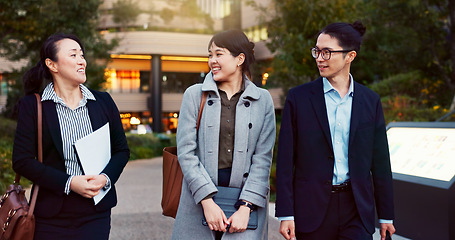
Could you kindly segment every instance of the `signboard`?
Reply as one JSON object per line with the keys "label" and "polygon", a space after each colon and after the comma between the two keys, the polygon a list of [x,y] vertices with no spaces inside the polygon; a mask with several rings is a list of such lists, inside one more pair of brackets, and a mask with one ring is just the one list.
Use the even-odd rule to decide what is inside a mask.
{"label": "signboard", "polygon": [[387,126],[387,132],[392,170],[394,177],[403,180],[416,181],[422,184],[446,188],[450,186],[454,180],[455,172],[455,123],[445,122],[400,122],[398,123],[392,123]]}

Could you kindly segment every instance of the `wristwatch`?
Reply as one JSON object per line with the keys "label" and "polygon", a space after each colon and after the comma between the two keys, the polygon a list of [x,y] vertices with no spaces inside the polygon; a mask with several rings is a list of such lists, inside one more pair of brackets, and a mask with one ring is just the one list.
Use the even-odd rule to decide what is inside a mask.
{"label": "wristwatch", "polygon": [[235,205],[234,205],[237,210],[240,206],[244,205],[248,207],[249,209],[250,207],[250,212],[254,211],[255,209],[256,211],[256,206],[253,205],[253,204],[246,202],[242,200],[238,200],[240,201],[237,201]]}

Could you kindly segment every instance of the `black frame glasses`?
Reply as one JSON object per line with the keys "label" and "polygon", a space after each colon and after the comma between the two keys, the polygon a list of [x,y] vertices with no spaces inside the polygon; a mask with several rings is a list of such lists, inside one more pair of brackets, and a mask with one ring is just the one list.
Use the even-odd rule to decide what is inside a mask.
{"label": "black frame glasses", "polygon": [[317,59],[319,57],[320,53],[322,53],[322,57],[324,60],[328,60],[331,58],[331,54],[334,52],[339,52],[346,53],[355,50],[330,50],[326,48],[322,49],[316,48],[318,47],[315,47],[311,48],[311,51],[313,58]]}

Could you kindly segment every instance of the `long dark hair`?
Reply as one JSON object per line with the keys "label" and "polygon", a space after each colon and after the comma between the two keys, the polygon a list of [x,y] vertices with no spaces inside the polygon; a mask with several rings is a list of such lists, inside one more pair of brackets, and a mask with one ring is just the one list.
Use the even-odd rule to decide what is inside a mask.
{"label": "long dark hair", "polygon": [[255,62],[254,52],[254,48],[255,44],[249,41],[248,37],[240,30],[226,30],[228,31],[221,32],[214,35],[210,41],[208,46],[209,50],[213,42],[217,47],[219,47],[228,49],[235,58],[242,53],[245,55],[245,59],[242,65],[242,72],[249,77],[252,81],[251,76],[250,65]]}
{"label": "long dark hair", "polygon": [[77,42],[81,46],[83,53],[84,51],[83,45],[80,40],[77,36],[71,34],[57,33],[48,37],[46,41],[43,44],[40,51],[40,59],[37,64],[26,72],[22,78],[24,89],[26,95],[35,93],[39,93],[42,89],[43,85],[46,81],[53,81],[50,71],[46,65],[44,61],[48,58],[56,63],[58,61],[57,56],[58,49],[56,43],[64,39],[71,39]]}
{"label": "long dark hair", "polygon": [[323,33],[329,35],[334,38],[338,40],[340,46],[345,50],[354,50],[359,53],[362,41],[362,37],[366,31],[366,27],[359,20],[351,24],[339,22],[338,23],[334,23],[327,25],[324,29],[319,32],[318,36]]}

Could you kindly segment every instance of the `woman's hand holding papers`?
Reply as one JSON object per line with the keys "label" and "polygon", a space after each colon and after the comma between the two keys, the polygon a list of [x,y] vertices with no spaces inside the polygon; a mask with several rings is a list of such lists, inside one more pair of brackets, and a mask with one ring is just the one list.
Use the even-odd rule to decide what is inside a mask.
{"label": "woman's hand holding papers", "polygon": [[105,185],[107,180],[105,176],[101,175],[82,175],[78,176],[74,176],[71,181],[70,188],[73,191],[84,197],[88,198],[92,198],[97,195],[99,194],[101,187],[102,189]]}

